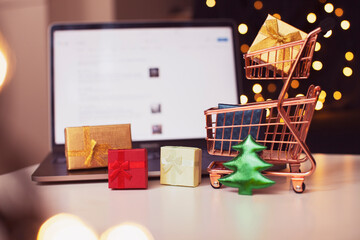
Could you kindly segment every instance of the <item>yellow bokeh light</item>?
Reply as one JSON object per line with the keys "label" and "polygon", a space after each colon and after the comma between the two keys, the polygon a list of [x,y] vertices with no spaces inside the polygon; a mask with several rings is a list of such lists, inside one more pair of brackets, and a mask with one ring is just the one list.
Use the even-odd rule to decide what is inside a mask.
{"label": "yellow bokeh light", "polygon": [[298,94],[297,93],[296,97],[304,97],[304,94],[300,94],[302,93]]}
{"label": "yellow bokeh light", "polygon": [[326,32],[323,37],[328,38],[332,35],[332,30],[330,30]]}
{"label": "yellow bokeh light", "polygon": [[207,6],[211,8],[215,6],[216,5],[216,1],[214,0],[207,0],[206,3]]}
{"label": "yellow bokeh light", "polygon": [[261,94],[255,94],[254,99],[257,101],[255,102],[260,102],[265,101],[265,100]]}
{"label": "yellow bokeh light", "polygon": [[276,86],[274,83],[270,83],[267,87],[267,90],[271,93],[275,92],[277,87]]}
{"label": "yellow bokeh light", "polygon": [[321,44],[318,42],[316,42],[315,47],[315,51],[319,51],[321,48]]}
{"label": "yellow bokeh light", "polygon": [[322,89],[319,95],[319,99],[325,99],[327,95],[325,91],[323,90]]}
{"label": "yellow bokeh light", "polygon": [[244,53],[248,52],[249,49],[249,45],[247,44],[242,44],[240,48],[241,52]]}
{"label": "yellow bokeh light", "polygon": [[262,89],[262,86],[259,84],[257,83],[253,85],[252,89],[254,93],[261,93]]}
{"label": "yellow bokeh light", "polygon": [[341,21],[340,25],[343,30],[348,30],[350,27],[350,22],[348,20],[345,20]]}
{"label": "yellow bokeh light", "polygon": [[8,64],[5,56],[4,54],[0,49],[0,89],[1,87],[5,81],[8,69]]}
{"label": "yellow bokeh light", "polygon": [[325,3],[324,10],[328,13],[329,13],[333,12],[334,8],[333,4],[329,3],[327,3],[326,5]]}
{"label": "yellow bokeh light", "polygon": [[346,60],[348,61],[352,61],[354,57],[354,54],[351,52],[346,52],[345,57]]}
{"label": "yellow bokeh light", "polygon": [[273,16],[274,17],[281,20],[281,15],[277,13],[274,13]]}
{"label": "yellow bokeh light", "polygon": [[335,10],[335,14],[337,17],[341,17],[342,16],[344,12],[343,9],[339,8],[336,8]]}
{"label": "yellow bokeh light", "polygon": [[315,110],[321,110],[323,107],[323,103],[321,101],[317,101],[316,105],[315,106]]}
{"label": "yellow bokeh light", "polygon": [[289,96],[288,92],[287,94],[286,92],[284,97],[286,100]]}
{"label": "yellow bokeh light", "polygon": [[248,97],[245,95],[241,95],[240,98],[240,104],[242,104],[242,105],[247,103],[248,101]]}
{"label": "yellow bokeh light", "polygon": [[111,228],[101,235],[100,240],[110,240],[127,239],[148,240],[154,240],[154,238],[150,232],[143,226],[138,224],[132,223],[125,223]]}
{"label": "yellow bokeh light", "polygon": [[323,66],[322,62],[318,61],[314,61],[312,64],[313,69],[319,71],[321,70]]}
{"label": "yellow bokeh light", "polygon": [[316,22],[317,17],[315,13],[309,13],[307,16],[307,20],[309,23],[313,23]]}
{"label": "yellow bokeh light", "polygon": [[257,10],[261,10],[263,8],[263,4],[262,1],[255,1],[254,4],[254,8]]}
{"label": "yellow bokeh light", "polygon": [[353,71],[350,67],[344,67],[343,70],[343,74],[348,77],[350,77],[352,75]]}
{"label": "yellow bokeh light", "polygon": [[248,30],[248,26],[246,24],[242,23],[240,25],[239,23],[238,30],[240,34],[246,34]]}
{"label": "yellow bokeh light", "polygon": [[266,109],[266,117],[269,117],[270,115],[270,111],[267,107]]}
{"label": "yellow bokeh light", "polygon": [[336,100],[340,100],[342,97],[342,95],[340,91],[335,91],[333,94],[333,98]]}
{"label": "yellow bokeh light", "polygon": [[291,86],[293,89],[297,89],[299,86],[299,81],[298,80],[294,80],[291,82]]}
{"label": "yellow bokeh light", "polygon": [[40,228],[38,233],[37,240],[56,240],[60,239],[75,240],[97,240],[98,238],[94,232],[82,222],[80,218],[70,214],[60,213],[50,218],[42,224]]}

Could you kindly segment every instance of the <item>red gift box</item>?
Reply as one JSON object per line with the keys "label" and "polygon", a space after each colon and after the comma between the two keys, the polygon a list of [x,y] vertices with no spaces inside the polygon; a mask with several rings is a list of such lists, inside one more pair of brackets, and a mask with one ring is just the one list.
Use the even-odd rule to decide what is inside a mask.
{"label": "red gift box", "polygon": [[108,149],[108,184],[109,188],[116,189],[130,189],[147,188],[148,184],[148,168],[147,153],[146,149]]}

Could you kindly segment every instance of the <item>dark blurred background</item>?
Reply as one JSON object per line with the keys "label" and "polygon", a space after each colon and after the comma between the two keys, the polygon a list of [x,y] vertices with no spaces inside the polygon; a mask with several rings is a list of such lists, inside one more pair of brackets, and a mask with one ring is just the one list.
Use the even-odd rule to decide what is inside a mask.
{"label": "dark blurred background", "polygon": [[[15,61],[10,67],[15,71],[0,90],[0,174],[40,162],[50,150],[49,140],[48,69],[48,26],[55,22],[94,22],[154,20],[185,20],[209,18],[231,18],[238,26],[245,23],[248,31],[238,34],[242,52],[246,52],[266,18],[267,14],[271,14],[292,25],[306,32],[313,30],[326,18],[332,18],[334,23],[331,35],[326,37],[319,36],[316,52],[313,59],[318,70],[312,69],[308,80],[299,81],[299,86],[293,86],[289,91],[290,98],[300,93],[305,94],[310,84],[320,85],[323,90],[320,109],[315,113],[307,140],[310,150],[314,153],[323,153],[360,154],[358,139],[360,117],[358,92],[360,94],[358,35],[360,25],[358,10],[360,6],[359,1],[321,0],[307,0],[295,1],[269,0],[265,1],[253,0],[156,0],[149,1],[141,0],[124,1],[126,0],[0,0],[0,31],[3,36],[0,40],[0,46],[5,39]],[[243,78],[244,92],[250,102],[255,101],[252,89],[253,84],[258,83],[262,85],[261,99],[276,99],[281,87],[281,82],[273,81],[250,81]],[[350,27],[343,29],[340,24],[349,23]]]}

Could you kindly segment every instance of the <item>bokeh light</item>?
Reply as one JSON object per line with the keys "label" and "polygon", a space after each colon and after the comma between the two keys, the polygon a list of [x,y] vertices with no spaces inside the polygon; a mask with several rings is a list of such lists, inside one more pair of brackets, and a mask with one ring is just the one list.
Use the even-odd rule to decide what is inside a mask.
{"label": "bokeh light", "polygon": [[267,107],[266,109],[266,117],[269,117],[270,115],[270,111]]}
{"label": "bokeh light", "polygon": [[343,73],[346,77],[350,77],[352,75],[353,71],[350,67],[344,67],[343,69]]}
{"label": "bokeh light", "polygon": [[247,53],[249,49],[249,45],[247,44],[242,44],[240,48],[241,52],[243,53]]}
{"label": "bokeh light", "polygon": [[342,95],[340,91],[335,91],[333,94],[333,98],[336,100],[340,100],[342,97]]}
{"label": "bokeh light", "polygon": [[305,97],[303,96],[305,95],[300,93],[295,96],[297,97]]}
{"label": "bokeh light", "polygon": [[254,98],[256,102],[260,102],[265,101],[265,100],[262,95],[263,94],[258,93],[256,94],[255,94]]}
{"label": "bokeh light", "polygon": [[8,69],[8,64],[5,56],[3,52],[0,49],[0,90],[2,86],[5,81]]}
{"label": "bokeh light", "polygon": [[246,24],[242,23],[240,25],[239,23],[238,30],[240,34],[246,34],[248,30],[248,26]]}
{"label": "bokeh light", "polygon": [[300,84],[298,80],[294,80],[291,82],[291,86],[293,89],[297,89],[298,88]]}
{"label": "bokeh light", "polygon": [[216,1],[214,0],[207,0],[206,3],[207,6],[211,8],[215,6],[216,5]]}
{"label": "bokeh light", "polygon": [[332,30],[330,30],[326,32],[323,37],[328,38],[332,35]]}
{"label": "bokeh light", "polygon": [[254,84],[252,88],[253,92],[257,94],[257,93],[261,93],[262,89],[262,86],[260,84],[256,83],[257,84]]}
{"label": "bokeh light", "polygon": [[320,71],[321,70],[323,66],[322,62],[318,61],[314,61],[312,64],[313,69],[317,71]]}
{"label": "bokeh light", "polygon": [[315,13],[309,13],[307,16],[307,20],[309,23],[313,23],[316,22],[317,17]]}
{"label": "bokeh light", "polygon": [[323,107],[323,103],[321,101],[317,101],[316,105],[315,106],[315,110],[321,110]]}
{"label": "bokeh light", "polygon": [[346,52],[345,55],[345,59],[348,61],[352,61],[354,57],[354,54],[351,52]]}
{"label": "bokeh light", "polygon": [[57,240],[61,239],[74,240],[97,240],[98,238],[94,232],[87,226],[82,222],[80,218],[70,214],[60,213],[50,218],[42,224],[40,228],[38,233],[37,240]]}
{"label": "bokeh light", "polygon": [[274,83],[270,83],[269,85],[268,83],[267,90],[271,93],[275,92],[277,88],[275,84]]}
{"label": "bokeh light", "polygon": [[126,239],[147,240],[154,240],[154,238],[150,232],[143,226],[138,224],[132,223],[125,223],[120,225],[112,227],[102,234],[100,240],[116,240],[121,239],[128,240]]}
{"label": "bokeh light", "polygon": [[318,100],[323,103],[325,102],[326,96],[327,95],[325,91],[323,90],[322,89],[319,95]]}
{"label": "bokeh light", "polygon": [[339,8],[336,8],[335,10],[335,14],[337,17],[341,17],[342,16],[344,12],[343,9]]}
{"label": "bokeh light", "polygon": [[240,104],[242,104],[242,105],[247,103],[248,101],[248,97],[245,95],[241,95],[240,98]]}
{"label": "bokeh light", "polygon": [[315,47],[315,51],[319,51],[321,48],[321,44],[318,42],[316,42]]}
{"label": "bokeh light", "polygon": [[263,4],[262,1],[255,1],[254,4],[254,8],[257,10],[261,10],[263,8]]}
{"label": "bokeh light", "polygon": [[274,13],[273,16],[274,17],[281,20],[281,15],[277,13]]}
{"label": "bokeh light", "polygon": [[329,3],[327,3],[326,5],[325,3],[324,10],[328,13],[329,13],[333,12],[334,8],[333,4]]}
{"label": "bokeh light", "polygon": [[348,30],[350,27],[350,22],[348,20],[345,20],[341,21],[340,25],[343,30]]}

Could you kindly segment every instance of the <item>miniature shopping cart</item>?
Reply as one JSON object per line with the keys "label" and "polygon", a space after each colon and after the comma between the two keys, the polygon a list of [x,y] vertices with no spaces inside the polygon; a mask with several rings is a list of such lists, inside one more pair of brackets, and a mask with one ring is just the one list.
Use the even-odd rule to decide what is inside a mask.
{"label": "miniature shopping cart", "polygon": [[[291,176],[293,191],[300,193],[305,190],[304,178],[312,174],[316,167],[316,163],[305,142],[316,104],[320,91],[320,87],[311,85],[308,90],[307,95],[293,98],[287,98],[287,92],[293,79],[308,79],[317,36],[322,29],[318,28],[307,35],[305,39],[249,53],[244,55],[246,78],[251,79],[276,79],[283,80],[283,86],[277,100],[266,101],[233,106],[211,108],[205,111],[207,138],[207,147],[209,154],[223,156],[235,156],[239,153],[231,147],[241,142],[248,134],[252,135],[257,142],[268,148],[259,154],[264,160],[277,166],[284,165],[289,166],[289,170],[269,170],[262,173],[279,176]],[[226,174],[231,174],[232,170],[226,169],[220,160],[210,163],[208,169],[211,185],[215,188],[220,188],[219,178]],[[310,163],[309,171],[301,172],[300,168],[305,161]],[[279,57],[284,55],[284,51],[288,51],[289,58]],[[288,71],[284,70],[286,66],[290,66]],[[299,53],[293,56],[295,49]]]}

